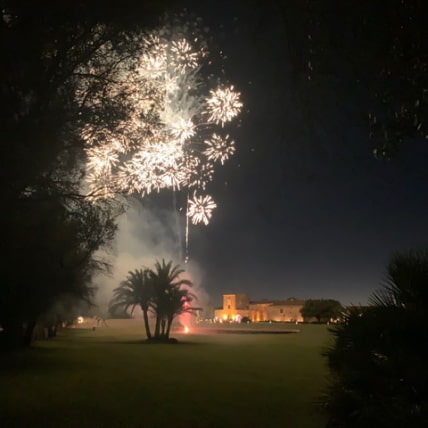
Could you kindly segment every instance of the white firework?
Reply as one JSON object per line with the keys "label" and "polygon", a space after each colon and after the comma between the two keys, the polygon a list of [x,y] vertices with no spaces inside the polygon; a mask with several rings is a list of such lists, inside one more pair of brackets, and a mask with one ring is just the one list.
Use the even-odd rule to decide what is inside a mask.
{"label": "white firework", "polygon": [[167,46],[161,39],[159,34],[156,33],[152,33],[147,35],[142,39],[141,44],[141,49],[144,53],[148,51],[153,53],[154,54],[159,55],[163,55],[167,47]]}
{"label": "white firework", "polygon": [[171,124],[171,133],[173,137],[183,143],[188,140],[196,134],[195,126],[191,120],[187,120],[181,117],[182,118],[177,118],[177,121]]}
{"label": "white firework", "polygon": [[214,133],[210,140],[205,140],[204,142],[207,147],[203,153],[207,156],[208,160],[215,162],[219,161],[223,165],[226,160],[235,153],[234,141],[229,140],[229,135],[227,135],[223,138],[220,136]]}
{"label": "white firework", "polygon": [[174,70],[182,74],[183,74],[189,69],[195,69],[198,65],[198,53],[193,51],[193,49],[186,39],[180,39],[180,40],[172,42],[171,50],[172,54],[172,59],[171,63],[174,68]]}
{"label": "white firework", "polygon": [[213,199],[209,195],[201,196],[197,196],[195,193],[192,200],[191,198],[188,203],[188,210],[187,215],[191,220],[193,224],[203,223],[206,225],[208,224],[212,216],[212,212],[217,206]]}
{"label": "white firework", "polygon": [[166,93],[170,95],[175,93],[179,90],[178,77],[174,75],[166,75],[163,83]]}
{"label": "white firework", "polygon": [[184,171],[180,168],[168,167],[170,168],[165,168],[163,172],[162,173],[162,179],[164,184],[166,188],[171,188],[174,190],[179,190],[181,185],[185,182],[186,178],[186,176],[185,171]]}
{"label": "white firework", "polygon": [[205,190],[207,186],[207,184],[213,180],[214,170],[213,165],[208,162],[204,163],[200,163],[190,170],[188,175],[187,180],[188,187],[193,188]]}
{"label": "white firework", "polygon": [[211,96],[206,100],[207,104],[207,110],[210,115],[209,120],[214,122],[217,124],[221,123],[223,127],[223,124],[230,121],[238,115],[243,105],[240,99],[240,93],[233,91],[234,87],[232,85],[230,88],[211,90],[210,92]]}
{"label": "white firework", "polygon": [[154,55],[153,53],[144,54],[141,58],[141,62],[138,70],[141,76],[151,79],[161,78],[165,73],[167,64],[165,55]]}
{"label": "white firework", "polygon": [[118,153],[114,145],[104,145],[97,147],[91,147],[86,150],[88,160],[87,161],[87,167],[91,172],[97,176],[108,175],[111,173],[112,168],[119,162],[119,158]]}
{"label": "white firework", "polygon": [[[214,175],[214,163],[218,162],[222,164],[235,152],[234,142],[227,136],[222,138],[214,131],[237,116],[242,107],[239,94],[232,86],[213,89],[205,96],[208,84],[202,78],[199,72],[207,56],[203,43],[198,37],[186,38],[183,32],[174,35],[170,28],[166,27],[149,34],[143,34],[133,37],[129,53],[118,50],[111,44],[104,44],[97,50],[87,67],[77,70],[80,79],[77,85],[76,100],[83,107],[100,109],[107,98],[113,104],[119,99],[123,118],[112,126],[110,121],[103,126],[100,122],[83,126],[81,135],[86,144],[87,164],[87,179],[93,199],[112,198],[118,193],[145,195],[165,189],[175,190],[186,189],[205,190]],[[216,205],[210,197],[195,196],[188,204],[189,216],[192,222],[207,224]],[[103,85],[94,84],[96,75],[103,82],[110,82]]]}

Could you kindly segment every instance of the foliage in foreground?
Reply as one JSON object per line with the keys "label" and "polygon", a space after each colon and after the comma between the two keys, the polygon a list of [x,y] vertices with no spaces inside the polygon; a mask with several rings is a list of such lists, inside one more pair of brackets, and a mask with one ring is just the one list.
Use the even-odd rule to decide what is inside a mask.
{"label": "foliage in foreground", "polygon": [[[0,218],[4,233],[0,253],[3,265],[0,287],[0,348],[12,348],[30,344],[36,322],[57,318],[53,312],[59,301],[89,300],[92,294],[91,279],[94,273],[109,266],[96,256],[97,251],[109,245],[116,230],[115,219],[123,208],[114,202],[93,204],[82,192],[86,156],[80,130],[89,122],[112,127],[129,114],[124,96],[113,99],[105,97],[97,104],[77,101],[76,92],[85,77],[78,71],[97,60],[95,53],[100,46],[111,44],[120,49],[130,49],[126,36],[141,31],[141,26],[150,22],[150,9],[155,10],[154,2],[125,1],[129,8],[122,4],[122,13],[117,15],[117,9],[106,4],[101,7],[95,2],[56,2],[49,0],[41,4],[24,0],[4,0],[0,12],[0,27],[3,53],[0,68],[2,79],[0,87],[2,127],[2,165],[0,175],[3,186],[2,198],[5,208],[0,213]],[[105,90],[110,80],[107,72],[100,76],[91,75],[91,84],[87,88],[87,94]],[[118,65],[111,59],[109,72]]]}
{"label": "foliage in foreground", "polygon": [[[178,265],[174,266],[171,260],[167,264],[164,259],[160,264],[157,260],[153,269],[138,269],[129,272],[126,278],[114,291],[114,295],[110,303],[109,308],[110,312],[113,313],[120,311],[134,310],[136,306],[140,306],[143,313],[146,335],[148,339],[161,339],[168,340],[172,324],[174,318],[182,313],[191,311],[191,303],[196,297],[186,288],[182,288],[183,285],[192,286],[191,281],[184,279],[180,279],[180,275],[184,272]],[[149,323],[149,312],[155,314],[156,319],[154,335],[152,336]]]}
{"label": "foliage in foreground", "polygon": [[355,427],[372,426],[389,428],[406,426],[417,427],[425,426],[428,419],[428,370],[426,364],[428,356],[428,344],[424,338],[428,327],[428,315],[426,311],[428,300],[428,251],[413,251],[395,255],[388,264],[386,280],[381,290],[374,294],[371,299],[371,306],[363,310],[355,307],[348,312],[344,323],[333,328],[334,346],[325,353],[334,378],[328,391],[327,408],[330,419],[328,427]]}

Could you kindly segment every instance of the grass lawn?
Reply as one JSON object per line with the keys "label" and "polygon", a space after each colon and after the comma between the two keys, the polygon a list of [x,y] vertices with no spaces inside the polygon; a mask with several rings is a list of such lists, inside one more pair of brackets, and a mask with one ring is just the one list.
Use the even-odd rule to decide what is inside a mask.
{"label": "grass lawn", "polygon": [[55,340],[38,342],[29,350],[0,357],[0,427],[9,427],[201,427],[281,427],[300,428],[323,427],[325,419],[314,404],[325,381],[327,370],[320,352],[330,339],[325,325],[302,325],[289,327],[301,329],[299,333],[266,335],[262,334],[210,334],[171,335],[179,339],[180,344],[142,344],[143,326],[141,321],[131,320],[105,328],[64,330]]}

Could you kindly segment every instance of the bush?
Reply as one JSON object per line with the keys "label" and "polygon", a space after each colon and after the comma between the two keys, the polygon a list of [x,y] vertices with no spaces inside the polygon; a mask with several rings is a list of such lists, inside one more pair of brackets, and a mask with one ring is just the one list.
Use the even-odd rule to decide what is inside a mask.
{"label": "bush", "polygon": [[333,378],[327,392],[326,408],[329,414],[329,427],[355,427],[372,426],[390,428],[408,426],[413,428],[427,426],[428,416],[428,370],[426,364],[428,356],[428,345],[424,339],[428,326],[428,319],[426,308],[428,301],[428,252],[410,252],[394,256],[389,264],[387,278],[381,290],[372,296],[370,308],[351,308],[344,316],[344,322],[330,329],[334,336],[334,345],[325,352]]}

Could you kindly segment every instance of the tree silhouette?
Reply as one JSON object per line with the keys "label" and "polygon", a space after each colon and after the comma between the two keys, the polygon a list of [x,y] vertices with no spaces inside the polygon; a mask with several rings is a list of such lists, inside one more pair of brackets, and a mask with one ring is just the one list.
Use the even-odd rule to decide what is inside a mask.
{"label": "tree silhouette", "polygon": [[[142,309],[147,337],[148,339],[165,340],[169,339],[172,323],[175,317],[183,313],[192,311],[191,302],[196,298],[187,288],[183,288],[182,286],[192,287],[192,281],[180,278],[180,276],[184,271],[178,265],[174,266],[172,260],[167,263],[163,259],[162,262],[155,261],[154,269],[138,269],[129,272],[125,280],[114,290],[114,294],[109,306],[111,314],[117,310],[126,311],[131,308],[131,314],[137,305]],[[155,315],[155,326],[154,335],[151,334],[148,313],[151,312]]]}
{"label": "tree silhouette", "polygon": [[129,272],[126,279],[121,282],[120,286],[114,289],[114,295],[110,303],[109,308],[110,313],[113,313],[119,309],[126,312],[131,307],[131,315],[137,305],[142,309],[147,339],[152,337],[149,324],[148,313],[150,308],[153,295],[153,288],[149,269],[138,269]]}
{"label": "tree silhouette", "polygon": [[173,319],[178,315],[182,313],[191,311],[190,303],[196,298],[188,289],[182,287],[183,285],[192,286],[192,282],[185,279],[180,279],[180,275],[184,272],[179,265],[174,266],[172,261],[166,262],[162,258],[162,262],[156,261],[154,268],[150,273],[154,292],[152,303],[153,308],[156,314],[155,337],[168,339]]}
{"label": "tree silhouette", "polygon": [[428,317],[426,309],[428,302],[428,251],[410,251],[394,255],[388,265],[386,279],[381,289],[373,295],[370,301],[371,305],[365,309],[351,308],[345,318],[345,322],[332,329],[335,344],[326,353],[333,378],[327,394],[327,409],[330,414],[330,427],[359,427],[363,426],[396,427],[408,426],[417,427],[425,426],[428,416],[428,372],[426,368],[428,353],[428,345],[424,339],[428,325]]}
{"label": "tree silhouette", "polygon": [[[120,14],[115,7],[99,2],[57,2],[48,0],[39,5],[27,0],[6,0],[2,2],[0,25],[2,56],[0,63],[1,81],[0,85],[2,128],[0,180],[3,184],[2,199],[4,209],[0,210],[0,220],[4,231],[0,253],[3,264],[3,279],[0,285],[0,343],[8,347],[30,344],[34,324],[63,294],[89,300],[92,294],[91,279],[93,273],[109,266],[95,256],[97,250],[108,245],[114,236],[116,216],[121,212],[121,205],[114,203],[91,203],[81,195],[85,155],[81,129],[90,121],[114,126],[126,112],[120,99],[104,99],[96,106],[82,105],[76,102],[76,89],[81,78],[77,70],[94,60],[94,54],[100,45],[110,43],[117,46],[125,47],[125,36],[141,30],[141,26],[151,22],[156,12],[162,10],[163,2],[139,2],[124,0]],[[94,76],[93,84],[97,89],[108,81],[108,75]]]}
{"label": "tree silhouette", "polygon": [[337,319],[340,315],[343,309],[341,305],[337,300],[329,299],[320,299],[316,300],[312,299],[308,299],[303,306],[300,311],[304,318],[316,318],[318,322],[325,321],[330,321],[330,319]]}

